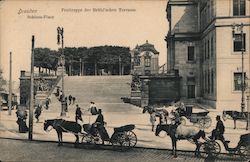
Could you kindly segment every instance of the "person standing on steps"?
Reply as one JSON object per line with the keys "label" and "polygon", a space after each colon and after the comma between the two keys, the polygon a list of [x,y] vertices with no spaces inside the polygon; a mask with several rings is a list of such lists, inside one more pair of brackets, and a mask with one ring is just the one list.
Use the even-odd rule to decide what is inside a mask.
{"label": "person standing on steps", "polygon": [[35,118],[38,120],[36,122],[38,123],[39,122],[39,118],[41,114],[42,109],[42,105],[40,104],[38,104],[36,109],[35,112]]}

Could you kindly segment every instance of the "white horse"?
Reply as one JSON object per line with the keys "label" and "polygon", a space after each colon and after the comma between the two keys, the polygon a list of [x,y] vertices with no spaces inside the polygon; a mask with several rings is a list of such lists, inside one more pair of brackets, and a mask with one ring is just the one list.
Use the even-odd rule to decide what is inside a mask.
{"label": "white horse", "polygon": [[157,126],[155,134],[157,137],[161,131],[165,131],[170,137],[172,141],[172,153],[176,158],[177,156],[176,152],[177,148],[177,140],[186,140],[193,141],[196,145],[195,154],[197,157],[200,153],[199,150],[200,144],[197,140],[201,138],[205,139],[205,132],[197,127],[193,126],[187,126],[182,123],[176,127],[177,126],[172,124],[168,125],[157,125]]}

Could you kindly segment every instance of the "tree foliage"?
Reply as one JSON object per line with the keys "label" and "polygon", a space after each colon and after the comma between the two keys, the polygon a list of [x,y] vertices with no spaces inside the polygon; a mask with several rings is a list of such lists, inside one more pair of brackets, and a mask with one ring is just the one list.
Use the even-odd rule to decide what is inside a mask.
{"label": "tree foliage", "polygon": [[[83,64],[84,63],[85,63],[87,67],[93,66],[90,68],[96,67],[99,69],[107,69],[118,68],[119,63],[120,64],[130,70],[130,59],[131,59],[128,47],[114,46],[97,46],[95,47],[89,47],[91,48],[83,47],[66,47],[64,48],[65,62],[66,70],[71,65],[74,70],[76,71],[80,71],[80,58]],[[62,48],[57,51],[51,50],[48,48],[36,48],[35,51],[35,66],[38,67],[46,68],[51,70],[55,70],[57,67],[57,63],[59,58],[62,53]]]}
{"label": "tree foliage", "polygon": [[4,91],[5,90],[4,87],[6,85],[6,81],[3,77],[2,75],[2,71],[0,68],[0,91]]}

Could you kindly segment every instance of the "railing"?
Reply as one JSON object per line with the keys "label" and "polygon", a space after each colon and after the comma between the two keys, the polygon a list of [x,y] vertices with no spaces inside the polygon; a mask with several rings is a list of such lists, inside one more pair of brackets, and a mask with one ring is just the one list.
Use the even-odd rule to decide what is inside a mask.
{"label": "railing", "polygon": [[162,65],[161,65],[158,70],[159,73],[167,73],[167,70],[166,63]]}
{"label": "railing", "polygon": [[[34,73],[34,77],[53,77],[57,75],[45,73]],[[30,77],[31,75],[31,73],[26,71],[21,71],[21,77]]]}

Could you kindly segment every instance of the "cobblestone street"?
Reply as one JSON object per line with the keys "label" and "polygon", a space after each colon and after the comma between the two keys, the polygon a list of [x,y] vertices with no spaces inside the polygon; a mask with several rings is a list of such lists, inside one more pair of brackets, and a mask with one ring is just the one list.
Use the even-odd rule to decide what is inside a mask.
{"label": "cobblestone street", "polygon": [[[11,161],[48,161],[58,161],[62,162],[67,161],[82,161],[86,162],[90,161],[95,162],[108,162],[112,161],[125,162],[161,162],[166,161],[170,162],[179,161],[190,161],[194,162],[211,161],[201,158],[195,158],[193,152],[178,152],[178,157],[176,158],[173,157],[170,150],[152,149],[139,148],[135,148],[127,152],[123,152],[115,151],[107,147],[99,149],[79,148],[74,148],[72,144],[65,144],[61,147],[58,147],[56,143],[52,142],[40,142],[34,141],[20,140],[0,139],[0,146],[1,144],[0,153],[0,161],[4,162]],[[233,157],[226,155],[220,155],[216,161],[228,161],[226,162],[235,161],[241,161],[240,157]]]}

